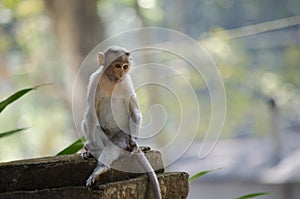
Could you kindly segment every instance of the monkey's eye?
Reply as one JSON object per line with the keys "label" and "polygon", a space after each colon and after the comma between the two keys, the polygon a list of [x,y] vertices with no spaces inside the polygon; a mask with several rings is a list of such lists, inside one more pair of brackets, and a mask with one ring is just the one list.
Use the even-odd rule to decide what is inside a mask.
{"label": "monkey's eye", "polygon": [[115,67],[117,68],[121,68],[121,65],[120,64],[116,64]]}
{"label": "monkey's eye", "polygon": [[124,65],[123,67],[125,70],[128,69],[128,65]]}

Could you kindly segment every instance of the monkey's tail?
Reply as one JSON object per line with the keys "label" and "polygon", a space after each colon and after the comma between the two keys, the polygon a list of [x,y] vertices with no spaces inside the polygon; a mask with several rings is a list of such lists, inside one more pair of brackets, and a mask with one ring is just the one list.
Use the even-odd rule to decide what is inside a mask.
{"label": "monkey's tail", "polygon": [[137,158],[138,160],[141,165],[147,174],[149,179],[148,182],[149,182],[148,187],[148,198],[151,199],[160,199],[162,198],[161,193],[161,191],[157,177],[154,170],[145,156],[141,149],[140,148],[138,149]]}

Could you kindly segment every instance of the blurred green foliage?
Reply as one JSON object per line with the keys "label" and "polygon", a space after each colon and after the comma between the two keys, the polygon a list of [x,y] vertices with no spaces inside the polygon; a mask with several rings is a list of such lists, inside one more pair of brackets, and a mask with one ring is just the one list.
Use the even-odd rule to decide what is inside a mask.
{"label": "blurred green foliage", "polygon": [[[221,169],[215,169],[211,170],[208,170],[200,172],[196,174],[189,178],[189,183],[191,183],[197,179],[207,174],[215,171],[219,170]],[[264,195],[268,195],[271,193],[267,192],[260,192],[256,193],[253,193],[241,196],[237,198],[234,199],[241,199],[256,198]]]}
{"label": "blurred green foliage", "polygon": [[[23,96],[27,93],[38,88],[40,86],[38,86],[30,88],[24,89],[23,89],[13,94],[6,99],[0,102],[0,113],[9,105],[17,100]],[[20,129],[16,129],[1,133],[0,134],[0,138],[3,138],[17,133],[28,129],[26,128],[18,128]]]}
{"label": "blurred green foliage", "polygon": [[57,154],[58,155],[66,155],[75,154],[80,150],[83,148],[84,144],[85,140],[86,141],[85,137],[83,137],[77,140],[69,146],[64,149]]}
{"label": "blurred green foliage", "polygon": [[235,199],[245,199],[252,198],[256,198],[260,196],[267,195],[271,194],[267,192],[261,192],[259,193],[255,193],[249,194],[242,196],[241,196]]}
{"label": "blurred green foliage", "polygon": [[211,170],[208,170],[200,172],[196,174],[189,178],[189,183],[191,183],[195,180],[211,172],[213,172],[218,170],[220,169],[215,169]]}
{"label": "blurred green foliage", "polygon": [[[5,0],[0,2],[0,61],[1,65],[0,70],[0,97],[4,98],[9,92],[17,87],[24,87],[35,84],[40,84],[46,82],[52,82],[56,85],[40,90],[39,95],[34,95],[26,96],[26,100],[18,102],[1,116],[0,123],[1,129],[10,129],[16,126],[20,128],[27,126],[31,127],[25,135],[20,134],[8,137],[1,140],[0,161],[41,156],[56,153],[59,147],[64,147],[72,137],[70,128],[72,119],[68,111],[68,105],[61,89],[61,85],[64,80],[62,77],[64,72],[59,54],[55,41],[55,37],[51,29],[49,18],[45,15],[43,1],[29,0],[22,1],[14,0]],[[6,147],[13,148],[15,150],[10,150]]]}

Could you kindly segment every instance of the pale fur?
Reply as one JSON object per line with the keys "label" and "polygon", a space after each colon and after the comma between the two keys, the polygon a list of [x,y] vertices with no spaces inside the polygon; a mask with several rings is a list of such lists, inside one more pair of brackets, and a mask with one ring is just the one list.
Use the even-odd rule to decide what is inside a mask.
{"label": "pale fur", "polygon": [[[97,166],[94,171],[88,179],[86,183],[87,187],[91,187],[99,176],[108,170],[113,161],[117,159],[124,153],[126,148],[130,148],[130,142],[134,147],[131,153],[135,152],[135,156],[148,174],[149,180],[150,198],[161,199],[161,193],[158,181],[154,171],[135,141],[138,135],[142,117],[137,104],[136,94],[129,74],[127,73],[124,78],[116,83],[111,81],[105,74],[105,69],[118,57],[128,51],[125,49],[120,47],[114,46],[105,51],[105,53],[99,53],[98,59],[101,67],[91,75],[88,87],[87,98],[87,107],[82,124],[82,128],[86,135],[87,141],[85,144],[86,153],[90,154],[98,160]],[[103,56],[105,60],[101,60]]]}

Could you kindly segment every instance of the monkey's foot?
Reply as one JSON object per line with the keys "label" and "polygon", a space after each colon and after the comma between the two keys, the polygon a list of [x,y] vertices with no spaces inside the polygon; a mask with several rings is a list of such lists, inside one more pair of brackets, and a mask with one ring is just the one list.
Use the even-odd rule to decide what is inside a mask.
{"label": "monkey's foot", "polygon": [[94,157],[89,153],[91,152],[86,151],[81,154],[81,155],[83,159],[87,160],[89,158]]}
{"label": "monkey's foot", "polygon": [[82,158],[86,160],[89,158],[93,157],[91,153],[89,151],[87,147],[85,145],[84,149],[87,150],[81,154]]}
{"label": "monkey's foot", "polygon": [[91,189],[93,184],[95,184],[96,178],[92,175],[87,179],[86,183],[86,187],[89,189]]}
{"label": "monkey's foot", "polygon": [[98,163],[97,167],[95,169],[88,179],[87,179],[86,183],[86,187],[89,189],[91,189],[93,185],[94,185],[97,180],[99,180],[100,175],[106,172],[109,168],[105,166]]}

